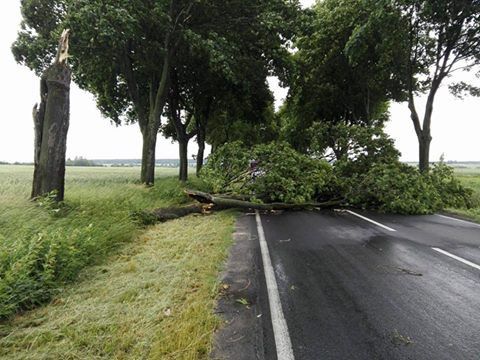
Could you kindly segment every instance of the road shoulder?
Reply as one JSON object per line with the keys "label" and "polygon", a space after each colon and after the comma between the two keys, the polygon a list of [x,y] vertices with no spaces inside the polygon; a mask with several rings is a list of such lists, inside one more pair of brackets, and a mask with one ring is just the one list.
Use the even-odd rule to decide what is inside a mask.
{"label": "road shoulder", "polygon": [[221,296],[217,305],[216,312],[223,318],[223,325],[215,335],[214,348],[210,358],[217,360],[231,359],[242,360],[264,359],[263,328],[263,317],[259,300],[259,289],[258,274],[263,271],[259,268],[258,249],[258,241],[252,228],[252,223],[249,215],[242,215],[237,221],[234,236],[234,244],[231,249],[228,261],[225,269],[221,275]]}

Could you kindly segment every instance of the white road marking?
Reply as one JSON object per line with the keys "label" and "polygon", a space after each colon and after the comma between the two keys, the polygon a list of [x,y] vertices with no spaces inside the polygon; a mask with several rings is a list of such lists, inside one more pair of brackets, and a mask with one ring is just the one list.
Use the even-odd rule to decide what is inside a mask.
{"label": "white road marking", "polygon": [[480,270],[480,265],[478,265],[474,263],[455,255],[448,252],[439,248],[432,247],[433,250],[443,254],[461,262],[474,268]]}
{"label": "white road marking", "polygon": [[272,265],[260,215],[258,211],[256,211],[256,220],[263,264],[268,294],[269,304],[271,314],[271,318],[274,335],[276,346],[278,360],[294,360],[294,357],[290,338],[286,321],[283,312],[277,283]]}
{"label": "white road marking", "polygon": [[447,216],[438,214],[435,214],[436,216],[451,220],[453,220],[459,222],[464,223],[475,226],[480,227],[480,224],[475,223],[468,221],[463,220],[452,217]]}
{"label": "white road marking", "polygon": [[396,232],[396,230],[380,223],[366,217],[349,210],[346,210],[346,212],[362,219],[369,222],[374,224],[384,229],[392,232]]}

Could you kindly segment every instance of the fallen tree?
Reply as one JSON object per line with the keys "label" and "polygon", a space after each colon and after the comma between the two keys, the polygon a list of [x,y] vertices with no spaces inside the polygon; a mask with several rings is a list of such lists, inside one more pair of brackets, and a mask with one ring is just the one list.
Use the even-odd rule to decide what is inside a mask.
{"label": "fallen tree", "polygon": [[203,204],[212,204],[223,209],[228,208],[234,208],[252,210],[268,211],[283,210],[295,210],[318,209],[332,208],[341,204],[343,200],[333,200],[319,203],[315,202],[303,203],[296,204],[276,202],[274,203],[257,203],[238,199],[222,195],[214,195],[200,191],[190,190],[185,190],[185,192],[190,198],[194,199]]}
{"label": "fallen tree", "polygon": [[185,193],[192,199],[199,203],[182,206],[162,208],[149,211],[134,212],[133,216],[136,220],[146,225],[172,220],[192,214],[206,214],[217,211],[229,209],[269,211],[290,210],[310,210],[329,209],[342,204],[342,200],[334,200],[318,203],[314,202],[308,203],[293,204],[287,203],[258,203],[245,200],[240,200],[236,198],[223,195],[216,195],[194,190],[185,190]]}

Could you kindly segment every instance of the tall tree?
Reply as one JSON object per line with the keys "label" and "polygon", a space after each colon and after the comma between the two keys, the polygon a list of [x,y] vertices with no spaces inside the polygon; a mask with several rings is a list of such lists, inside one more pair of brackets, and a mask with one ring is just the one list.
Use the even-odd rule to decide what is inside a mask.
{"label": "tall tree", "polygon": [[75,35],[71,45],[72,65],[74,72],[74,81],[82,88],[94,94],[99,108],[106,117],[119,124],[123,121],[130,122],[138,122],[143,138],[141,181],[146,184],[153,184],[155,167],[155,150],[157,137],[170,86],[170,73],[178,46],[191,18],[193,9],[198,2],[191,0],[169,0],[155,1],[143,0],[129,1],[107,0],[22,0],[23,23],[18,38],[13,47],[13,53],[18,61],[41,73],[52,50],[51,44],[60,28],[68,26]]}
{"label": "tall tree", "polygon": [[246,2],[242,0],[210,0],[206,1],[184,0],[133,0],[22,0],[22,11],[25,19],[14,47],[14,53],[18,61],[38,71],[42,70],[45,51],[40,55],[39,44],[52,44],[52,36],[60,27],[69,25],[75,35],[75,40],[72,44],[74,79],[81,87],[93,93],[103,114],[116,123],[138,121],[144,140],[142,163],[142,181],[150,185],[154,180],[155,151],[156,137],[161,124],[161,117],[168,99],[173,69],[180,69],[178,52],[180,48],[197,49],[199,44],[208,51],[209,70],[221,69],[220,75],[227,79],[239,78],[241,71],[239,58],[255,58],[271,71],[284,72],[284,64],[288,51],[284,44],[295,35],[291,24],[299,8],[298,0],[258,0]]}
{"label": "tall tree", "polygon": [[[460,70],[470,71],[480,66],[480,1],[474,0],[396,0],[395,4],[400,11],[404,22],[404,27],[398,30],[404,34],[404,42],[408,45],[404,60],[407,64],[405,81],[408,92],[408,105],[419,144],[419,166],[421,171],[427,171],[429,167],[431,137],[431,125],[435,98],[441,85],[454,73]],[[459,95],[466,91],[473,95],[480,95],[480,89],[470,84],[463,82],[449,85],[454,94]],[[422,119],[418,111],[418,107],[415,100],[418,93],[427,93],[427,99]]]}
{"label": "tall tree", "polygon": [[[383,122],[388,118],[386,102],[392,99],[398,100],[403,99],[405,95],[400,78],[393,75],[402,69],[402,63],[398,61],[401,48],[395,49],[390,46],[391,38],[386,35],[397,28],[398,16],[383,22],[383,29],[376,26],[376,18],[371,15],[377,12],[378,1],[350,0],[326,0],[317,3],[313,9],[305,14],[307,24],[297,42],[298,51],[294,56],[296,69],[286,106],[281,113],[284,123],[283,134],[298,150],[306,152],[319,152],[319,137],[326,142],[321,148],[330,147],[338,160],[348,153],[346,146],[339,146],[340,142],[349,144],[348,140],[339,142],[336,136],[340,133],[336,130],[348,126],[383,127]],[[321,133],[314,131],[321,128],[317,124],[323,125]],[[389,14],[382,13],[386,19]],[[351,133],[345,130],[344,134]]]}
{"label": "tall tree", "polygon": [[[207,138],[215,142],[222,140],[210,137],[211,127],[222,123],[211,121],[211,118],[228,110],[231,116],[235,107],[237,120],[262,121],[266,113],[265,109],[270,106],[272,97],[267,85],[267,77],[274,73],[284,76],[288,69],[288,60],[290,56],[287,50],[288,42],[293,36],[299,10],[298,1],[269,0],[265,1],[258,0],[249,2],[233,0],[226,3],[215,1],[203,3],[203,12],[199,11],[192,20],[191,28],[199,28],[195,33],[189,32],[185,34],[186,38],[179,46],[177,60],[173,68],[175,75],[175,85],[172,81],[171,102],[169,108],[177,107],[178,111],[168,111],[170,123],[164,127],[164,132],[179,142],[180,154],[185,154],[190,137],[196,134],[199,147],[197,158],[197,174],[203,164],[205,142]],[[181,169],[186,169],[186,156],[181,155]]]}

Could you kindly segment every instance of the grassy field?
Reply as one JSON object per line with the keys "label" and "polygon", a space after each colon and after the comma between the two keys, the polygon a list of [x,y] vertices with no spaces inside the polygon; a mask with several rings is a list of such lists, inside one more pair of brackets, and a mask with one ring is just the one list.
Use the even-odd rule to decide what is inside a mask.
{"label": "grassy field", "polygon": [[[19,166],[0,166],[0,315],[9,319],[0,323],[0,359],[138,359],[142,358],[165,359],[205,359],[210,349],[212,334],[219,320],[212,315],[217,289],[217,277],[230,243],[235,215],[229,212],[205,217],[192,216],[143,230],[129,216],[132,211],[183,203],[187,201],[178,182],[174,179],[175,170],[159,170],[156,186],[148,189],[137,184],[138,168],[67,168],[66,205],[58,210],[45,201],[41,206],[28,201],[32,168]],[[17,312],[32,309],[21,314]]]}
{"label": "grassy field", "polygon": [[459,215],[465,216],[474,220],[480,222],[480,167],[476,166],[467,166],[463,167],[456,167],[455,172],[458,178],[461,180],[462,184],[474,190],[474,202],[479,205],[471,209],[449,209],[449,211]]}

